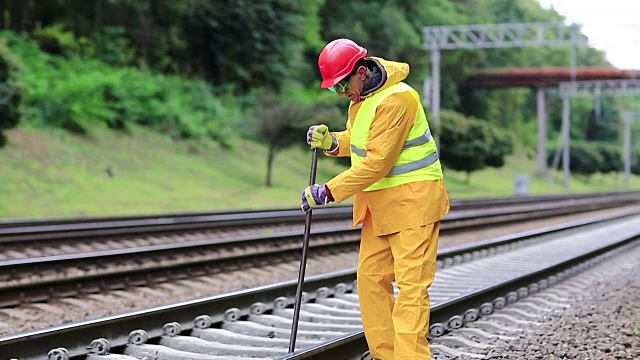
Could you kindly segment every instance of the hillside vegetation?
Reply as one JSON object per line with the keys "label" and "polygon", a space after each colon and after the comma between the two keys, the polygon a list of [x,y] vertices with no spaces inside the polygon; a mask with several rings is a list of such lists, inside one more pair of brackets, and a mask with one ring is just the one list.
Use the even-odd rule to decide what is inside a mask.
{"label": "hillside vegetation", "polygon": [[[227,149],[214,142],[178,141],[136,126],[129,135],[124,136],[106,129],[91,129],[92,136],[77,136],[61,130],[22,128],[8,132],[12,141],[0,154],[0,217],[6,218],[179,212],[232,209],[294,208],[299,206],[301,190],[308,184],[311,152],[295,147],[277,155],[274,163],[273,186],[264,187],[266,146],[239,139]],[[500,169],[487,169],[474,174],[470,184],[465,183],[465,174],[447,170],[445,180],[452,197],[456,198],[510,196],[514,193],[514,175],[532,173],[535,163],[523,155],[507,158],[507,165]],[[574,179],[571,190],[576,192],[620,189],[623,178],[594,176],[589,183],[580,178]],[[344,168],[330,159],[321,156],[319,163],[318,181],[325,181]],[[562,185],[532,178],[532,193],[537,194],[563,192]],[[633,186],[640,189],[640,179],[635,176]]]}
{"label": "hillside vegetation", "polygon": [[[543,9],[536,0],[494,0],[472,1],[444,0],[267,0],[250,2],[241,0],[197,0],[175,1],[145,0],[5,0],[0,25],[0,216],[49,216],[179,211],[210,209],[297,206],[300,190],[306,185],[310,157],[302,137],[309,124],[325,123],[333,130],[344,129],[348,102],[319,88],[318,53],[328,41],[346,36],[367,47],[370,55],[409,63],[412,71],[406,81],[418,90],[429,73],[429,55],[422,47],[422,26],[517,22],[564,22],[564,18],[554,10]],[[442,54],[442,125],[430,124],[441,140],[441,158],[454,197],[511,195],[514,174],[534,174],[531,157],[536,141],[535,93],[530,89],[460,91],[456,85],[474,70],[487,68],[569,66],[571,50],[566,47],[449,51]],[[601,116],[596,116],[593,102],[589,99],[573,102],[571,170],[577,174],[572,191],[619,188],[620,184],[620,111],[633,105],[627,98],[603,99]],[[548,97],[550,155],[557,145],[561,105],[557,96]],[[577,66],[610,66],[603,53],[593,48],[579,48]],[[346,163],[324,159],[319,183],[338,172]],[[560,191],[559,186],[537,178],[532,185],[537,192]],[[640,175],[640,147],[633,154],[633,172]]]}

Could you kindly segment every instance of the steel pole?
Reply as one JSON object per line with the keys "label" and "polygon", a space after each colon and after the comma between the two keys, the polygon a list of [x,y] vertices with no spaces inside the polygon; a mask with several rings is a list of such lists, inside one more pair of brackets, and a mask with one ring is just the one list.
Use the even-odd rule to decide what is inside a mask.
{"label": "steel pole", "polygon": [[624,167],[625,187],[630,189],[631,171],[631,118],[626,117],[623,119],[624,125],[624,140],[623,157]]}
{"label": "steel pole", "polygon": [[440,50],[435,47],[431,49],[431,69],[432,83],[431,92],[432,96],[431,107],[431,111],[433,118],[433,122],[438,130],[435,134],[434,139],[439,146],[440,121]]}
{"label": "steel pole", "polygon": [[563,96],[563,106],[562,129],[562,140],[563,146],[562,150],[563,172],[563,181],[564,187],[567,191],[569,189],[570,173],[570,152],[569,148],[570,144],[570,101],[569,96]]}
{"label": "steel pole", "polygon": [[576,26],[572,26],[571,33],[571,40],[572,44],[571,49],[571,81],[574,82],[576,81],[577,54],[577,46],[578,42],[579,28]]}
{"label": "steel pole", "polygon": [[544,177],[547,172],[547,139],[546,116],[546,109],[544,88],[541,87],[537,89],[537,117],[538,121],[537,125],[538,135],[537,154],[538,176]]}

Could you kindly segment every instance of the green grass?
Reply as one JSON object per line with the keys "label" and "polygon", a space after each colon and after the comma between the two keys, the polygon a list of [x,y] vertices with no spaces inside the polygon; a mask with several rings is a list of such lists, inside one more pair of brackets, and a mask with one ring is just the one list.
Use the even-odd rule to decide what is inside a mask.
{"label": "green grass", "polygon": [[[488,168],[472,174],[470,184],[465,184],[466,174],[445,169],[445,177],[448,190],[454,198],[494,197],[513,196],[515,189],[515,175],[530,175],[530,188],[531,194],[536,195],[562,193],[592,192],[625,190],[624,178],[623,174],[596,174],[588,179],[584,176],[572,175],[568,192],[563,185],[562,171],[551,171],[549,177],[545,179],[531,175],[535,173],[536,167],[535,160],[529,158],[520,151],[507,159],[507,163],[505,167],[497,169],[493,168]],[[640,189],[640,177],[632,176],[630,185],[632,189]]]}
{"label": "green grass", "polygon": [[[232,150],[225,150],[216,144],[190,141],[176,142],[165,136],[139,128],[133,128],[130,135],[99,128],[91,129],[91,137],[79,137],[57,129],[18,128],[7,133],[10,143],[0,151],[0,217],[5,218],[179,212],[232,209],[236,210],[293,207],[299,206],[300,191],[308,184],[311,152],[300,148],[291,149],[276,155],[272,187],[265,187],[266,161],[266,147],[243,140],[234,141]],[[472,174],[470,185],[464,184],[465,174],[446,171],[446,182],[452,198],[508,196],[513,194],[513,179],[516,174],[531,174],[534,169],[534,161],[522,156],[515,156],[504,169],[490,169]],[[595,176],[591,183],[573,178],[571,191],[596,191],[621,189],[622,178]],[[327,158],[322,157],[319,162],[317,183],[325,182],[344,168]],[[532,193],[537,194],[563,192],[562,185],[539,179],[532,179]],[[633,188],[640,188],[640,178],[634,177]],[[113,177],[106,175],[109,167]]]}

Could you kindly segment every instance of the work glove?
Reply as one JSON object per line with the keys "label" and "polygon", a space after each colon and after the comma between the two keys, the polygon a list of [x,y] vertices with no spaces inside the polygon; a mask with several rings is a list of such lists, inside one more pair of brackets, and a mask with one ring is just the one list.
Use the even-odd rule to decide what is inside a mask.
{"label": "work glove", "polygon": [[303,191],[302,196],[302,210],[306,212],[310,210],[319,206],[323,206],[334,200],[327,186],[325,185],[319,185],[315,184],[310,186],[309,186]]}
{"label": "work glove", "polygon": [[310,145],[311,149],[319,148],[333,152],[338,148],[338,142],[335,136],[329,132],[327,125],[314,125],[309,128],[307,135],[307,143]]}

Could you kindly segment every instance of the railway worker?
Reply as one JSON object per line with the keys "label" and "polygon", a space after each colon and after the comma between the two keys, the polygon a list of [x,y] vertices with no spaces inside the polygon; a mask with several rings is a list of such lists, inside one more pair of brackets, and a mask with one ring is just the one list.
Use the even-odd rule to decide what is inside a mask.
{"label": "railway worker", "polygon": [[[305,211],[334,201],[341,202],[354,195],[353,228],[362,223],[361,240],[357,270],[357,283],[363,325],[371,356],[375,359],[416,360],[431,359],[430,349],[426,338],[430,313],[430,301],[427,289],[434,281],[440,220],[449,212],[450,206],[436,147],[418,93],[402,81],[409,75],[409,64],[367,56],[367,50],[349,39],[338,39],[327,44],[319,55],[318,65],[322,78],[321,87],[351,99],[345,131],[332,132],[324,125],[310,126],[306,139],[311,148],[323,149],[327,156],[351,156],[351,167],[322,185],[312,185],[303,190],[302,207]],[[395,299],[392,284],[393,279],[401,291]]]}

